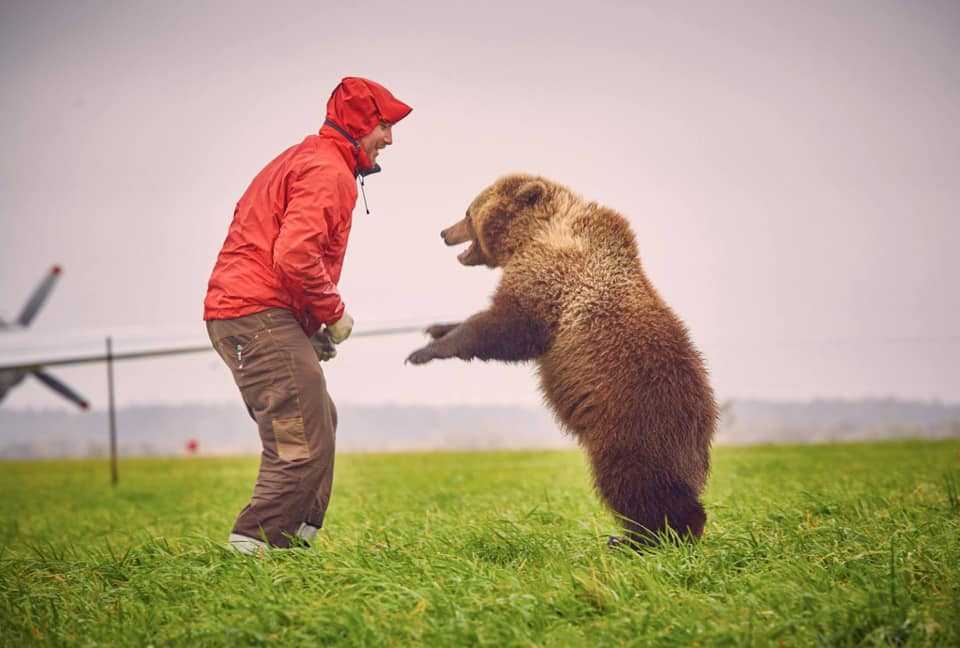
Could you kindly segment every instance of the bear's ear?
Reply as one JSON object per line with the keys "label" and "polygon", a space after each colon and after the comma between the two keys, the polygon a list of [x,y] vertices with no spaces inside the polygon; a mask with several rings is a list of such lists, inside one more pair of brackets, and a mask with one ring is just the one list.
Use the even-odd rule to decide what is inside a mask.
{"label": "bear's ear", "polygon": [[546,192],[546,186],[541,180],[530,180],[521,185],[516,194],[517,200],[522,204],[531,206],[537,203]]}

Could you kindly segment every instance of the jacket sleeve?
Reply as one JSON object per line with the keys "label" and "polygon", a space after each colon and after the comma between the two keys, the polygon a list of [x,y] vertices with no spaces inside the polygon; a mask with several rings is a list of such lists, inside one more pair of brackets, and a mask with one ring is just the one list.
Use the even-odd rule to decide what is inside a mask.
{"label": "jacket sleeve", "polygon": [[313,167],[304,171],[287,186],[287,205],[273,252],[273,262],[288,288],[296,292],[316,321],[329,324],[338,320],[344,312],[344,303],[324,263],[323,252],[329,238],[328,223],[335,223],[339,220],[340,200],[336,174],[322,167]]}

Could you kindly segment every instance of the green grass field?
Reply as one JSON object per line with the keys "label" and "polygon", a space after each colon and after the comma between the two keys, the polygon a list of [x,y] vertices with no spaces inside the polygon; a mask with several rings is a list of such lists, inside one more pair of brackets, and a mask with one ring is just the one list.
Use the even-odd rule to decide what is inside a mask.
{"label": "green grass field", "polygon": [[105,461],[0,462],[0,643],[10,646],[33,642],[136,645],[197,644],[492,645],[960,645],[960,441],[796,447],[719,448],[715,451],[713,475],[705,498],[710,519],[702,543],[667,547],[643,555],[604,546],[604,536],[617,528],[591,491],[584,461],[578,452],[340,455],[327,525],[311,549],[271,553],[260,559],[228,553],[222,545],[236,511],[246,502],[256,470],[256,459],[122,460],[120,487],[111,490]]}

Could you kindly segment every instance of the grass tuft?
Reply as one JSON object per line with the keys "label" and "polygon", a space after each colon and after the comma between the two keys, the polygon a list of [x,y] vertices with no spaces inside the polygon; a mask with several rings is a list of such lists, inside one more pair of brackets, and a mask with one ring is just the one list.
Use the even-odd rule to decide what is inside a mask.
{"label": "grass tuft", "polygon": [[960,513],[960,487],[958,483],[957,473],[953,472],[947,472],[944,476],[945,490],[947,498],[948,509],[955,514]]}

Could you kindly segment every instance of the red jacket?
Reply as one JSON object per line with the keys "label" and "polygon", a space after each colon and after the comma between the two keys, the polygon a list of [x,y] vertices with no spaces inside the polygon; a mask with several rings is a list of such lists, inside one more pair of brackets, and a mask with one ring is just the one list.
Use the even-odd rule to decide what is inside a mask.
{"label": "red jacket", "polygon": [[344,313],[344,304],[337,289],[357,198],[356,175],[378,171],[355,140],[370,132],[381,120],[394,124],[411,112],[411,108],[393,97],[385,88],[369,80],[347,77],[335,88],[327,104],[327,120],[317,135],[310,135],[275,158],[254,179],[237,204],[228,233],[212,273],[204,303],[204,320],[231,319],[275,307],[286,308],[294,313],[307,335],[312,335],[325,323],[336,322]]}

